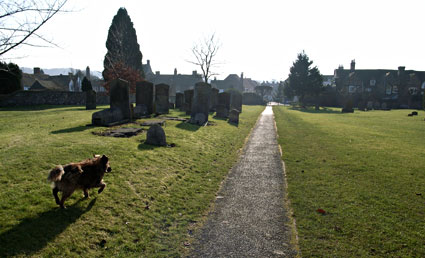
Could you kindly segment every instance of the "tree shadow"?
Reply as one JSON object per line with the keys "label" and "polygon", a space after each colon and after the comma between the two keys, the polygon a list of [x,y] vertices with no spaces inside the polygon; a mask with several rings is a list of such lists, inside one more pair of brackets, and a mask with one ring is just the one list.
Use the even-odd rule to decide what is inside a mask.
{"label": "tree shadow", "polygon": [[219,117],[215,116],[213,116],[213,119],[225,121],[229,118],[227,118]]}
{"label": "tree shadow", "polygon": [[94,127],[90,126],[76,126],[78,127],[69,128],[58,130],[52,131],[51,134],[57,134],[68,133],[81,132]]}
{"label": "tree shadow", "polygon": [[71,206],[66,209],[55,208],[45,212],[38,214],[38,216],[24,219],[17,225],[0,235],[0,254],[5,257],[14,256],[25,256],[30,255],[42,249],[51,241],[65,230],[69,225],[73,223],[86,212],[90,211],[96,202],[96,198],[90,202],[86,208],[79,206],[81,199]]}
{"label": "tree shadow", "polygon": [[300,111],[300,112],[316,114],[316,113],[319,114],[325,113],[332,114],[341,114],[343,113],[339,110],[336,110],[328,108],[321,108],[320,110],[316,110],[315,108],[308,107],[304,108],[298,107],[291,107],[290,110]]}
{"label": "tree shadow", "polygon": [[183,122],[176,125],[177,128],[185,130],[194,132],[198,130],[199,130],[200,126],[199,125],[195,125],[187,122]]}

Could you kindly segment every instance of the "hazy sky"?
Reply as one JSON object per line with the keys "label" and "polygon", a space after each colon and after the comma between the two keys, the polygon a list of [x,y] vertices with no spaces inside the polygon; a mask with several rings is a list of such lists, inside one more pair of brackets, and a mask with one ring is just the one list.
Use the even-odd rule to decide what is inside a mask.
{"label": "hazy sky", "polygon": [[185,61],[192,58],[191,48],[196,41],[214,32],[219,37],[221,46],[216,59],[222,64],[215,70],[220,74],[217,78],[223,78],[230,73],[239,74],[244,71],[245,76],[258,80],[285,80],[290,68],[298,53],[304,50],[318,67],[323,74],[332,74],[339,64],[349,67],[350,60],[356,59],[356,69],[395,69],[399,66],[406,66],[406,69],[425,70],[425,46],[424,19],[425,0],[363,0],[357,1],[333,0],[264,0],[260,1],[240,0],[154,0],[149,1],[133,0],[70,0],[65,8],[77,10],[71,13],[63,13],[56,16],[42,29],[43,35],[51,38],[62,48],[33,48],[23,47],[10,53],[9,57],[21,57],[13,61],[24,67],[58,68],[71,67],[83,69],[88,65],[93,70],[103,71],[103,61],[106,50],[105,44],[110,24],[119,7],[126,8],[134,24],[143,56],[143,64],[149,58],[153,70],[166,74],[172,74],[175,67],[181,73],[190,73],[198,67]]}

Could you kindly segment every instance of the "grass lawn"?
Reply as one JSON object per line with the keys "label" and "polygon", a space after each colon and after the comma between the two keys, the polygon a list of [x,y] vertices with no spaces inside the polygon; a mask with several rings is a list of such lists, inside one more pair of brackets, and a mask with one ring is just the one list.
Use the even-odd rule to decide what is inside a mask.
{"label": "grass lawn", "polygon": [[[165,129],[168,143],[176,143],[174,148],[156,147],[143,144],[146,133],[130,138],[119,138],[96,136],[91,133],[106,129],[99,127],[86,127],[91,121],[92,111],[87,111],[82,107],[62,107],[42,106],[34,108],[0,108],[0,257],[9,256],[114,257],[177,257],[185,254],[192,239],[193,231],[201,224],[221,182],[237,159],[239,151],[264,106],[244,106],[238,127],[229,124],[225,121],[209,118],[216,125],[201,127],[177,121],[167,121]],[[105,191],[98,195],[96,188],[90,191],[90,199],[83,199],[82,191],[77,191],[66,201],[67,209],[62,210],[55,204],[47,178],[49,170],[57,164],[65,164],[89,158],[94,154],[105,154],[109,156],[112,172],[105,175],[104,180],[107,184]],[[184,116],[182,112],[172,111],[171,116]]]}
{"label": "grass lawn", "polygon": [[[299,110],[280,106],[274,108],[279,137],[279,144],[282,146],[287,175],[289,196],[296,221],[302,257],[425,257],[425,123],[424,118],[425,112],[419,110],[419,116],[407,117],[411,110],[373,111],[365,112],[357,111],[352,114],[341,114],[339,109],[327,109],[316,112],[312,110]],[[325,215],[316,211],[323,208]]]}

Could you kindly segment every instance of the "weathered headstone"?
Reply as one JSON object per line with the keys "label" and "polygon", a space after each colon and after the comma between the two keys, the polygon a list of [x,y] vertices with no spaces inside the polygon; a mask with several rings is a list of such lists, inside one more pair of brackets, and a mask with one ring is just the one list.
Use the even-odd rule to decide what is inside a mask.
{"label": "weathered headstone", "polygon": [[124,122],[132,119],[132,114],[130,106],[129,94],[129,86],[128,82],[121,79],[116,79],[110,82],[110,108],[97,112],[93,113],[92,118],[92,125],[109,126],[114,125],[118,123]]}
{"label": "weathered headstone", "polygon": [[232,91],[230,95],[230,109],[235,109],[239,111],[240,112],[242,112],[242,94],[240,92],[236,91]]}
{"label": "weathered headstone", "polygon": [[115,79],[117,80],[112,81],[110,85],[110,107],[111,109],[115,109],[117,108],[121,110],[124,119],[131,119],[130,99],[130,95],[129,84],[127,81],[120,79]]}
{"label": "weathered headstone", "polygon": [[153,83],[146,81],[141,81],[143,82],[138,82],[136,85],[136,108],[141,105],[145,105],[147,110],[148,115],[153,113],[154,105],[154,87]]}
{"label": "weathered headstone", "polygon": [[237,124],[239,123],[239,116],[240,112],[238,110],[234,109],[232,109],[229,113],[229,118],[228,122],[230,123]]}
{"label": "weathered headstone", "polygon": [[92,118],[92,124],[94,125],[105,126],[109,126],[124,120],[121,110],[116,108],[117,109],[104,109],[104,110],[93,113]]}
{"label": "weathered headstone", "polygon": [[221,118],[227,118],[229,114],[230,104],[230,94],[227,92],[223,92],[218,94],[218,103],[216,109],[216,117]]}
{"label": "weathered headstone", "polygon": [[211,93],[210,110],[211,112],[215,112],[216,110],[216,109],[218,102],[218,98],[219,90],[215,88],[213,88],[211,89]]}
{"label": "weathered headstone", "polygon": [[200,82],[195,84],[194,94],[191,111],[191,118],[189,121],[190,123],[200,125],[204,125],[207,121],[208,123],[208,116],[210,107],[211,95],[211,85],[208,84],[203,82]]}
{"label": "weathered headstone", "polygon": [[367,108],[368,110],[372,110],[373,108],[373,101],[368,101],[367,104]]}
{"label": "weathered headstone", "polygon": [[168,114],[169,112],[169,85],[165,84],[159,84],[155,85],[155,113],[158,114]]}
{"label": "weathered headstone", "polygon": [[185,91],[184,92],[184,101],[185,99],[184,106],[184,110],[188,116],[189,114],[190,116],[191,112],[192,102],[194,94],[194,90],[187,90]]}
{"label": "weathered headstone", "polygon": [[96,109],[96,92],[92,90],[88,90],[90,91],[86,91],[86,110],[91,110]]}
{"label": "weathered headstone", "polygon": [[147,137],[145,143],[148,144],[158,146],[166,146],[166,137],[165,133],[163,129],[160,125],[156,124],[154,125],[152,125],[147,132]]}
{"label": "weathered headstone", "polygon": [[175,107],[176,109],[179,108],[179,109],[182,108],[184,101],[184,94],[179,92],[180,93],[176,93]]}

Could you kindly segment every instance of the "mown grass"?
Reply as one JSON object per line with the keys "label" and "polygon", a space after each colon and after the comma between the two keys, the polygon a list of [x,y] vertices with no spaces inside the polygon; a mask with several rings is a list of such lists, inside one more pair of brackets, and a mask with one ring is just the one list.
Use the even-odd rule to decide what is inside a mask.
{"label": "mown grass", "polygon": [[[274,108],[279,136],[279,143],[283,150],[283,159],[286,165],[289,197],[293,209],[299,235],[299,243],[302,257],[425,257],[425,131],[424,112],[420,111],[418,117],[406,117],[410,110],[356,112],[352,114],[341,114],[339,110],[328,109],[317,112],[312,110],[297,110],[282,106]],[[326,213],[321,215],[317,209],[323,209]]]}
{"label": "mown grass", "polygon": [[[168,143],[176,143],[174,148],[155,147],[143,144],[147,133],[130,138],[118,138],[98,136],[91,134],[105,129],[97,127],[86,127],[91,121],[91,114],[95,111],[87,111],[81,107],[61,107],[41,106],[34,108],[0,109],[0,256],[44,256],[80,257],[176,257],[184,255],[192,239],[193,230],[201,223],[221,182],[237,159],[239,150],[264,107],[260,106],[244,107],[238,128],[222,120],[210,119],[216,125],[200,127],[176,121],[167,121],[165,129]],[[94,188],[90,191],[91,199],[82,199],[82,191],[76,191],[66,203],[68,209],[60,210],[54,201],[49,184],[46,179],[49,171],[54,165],[79,161],[90,157],[94,154],[105,154],[110,157],[112,172],[105,175],[104,180],[107,184],[105,191],[99,196]],[[181,112],[173,111],[170,115],[184,116]]]}

